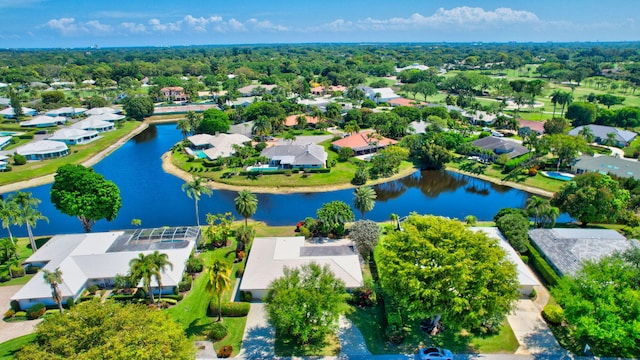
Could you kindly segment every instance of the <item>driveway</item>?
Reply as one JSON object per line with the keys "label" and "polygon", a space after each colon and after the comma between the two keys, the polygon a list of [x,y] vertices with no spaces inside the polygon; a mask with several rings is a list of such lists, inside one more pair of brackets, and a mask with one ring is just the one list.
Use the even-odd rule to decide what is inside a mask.
{"label": "driveway", "polygon": [[[41,319],[36,320],[13,322],[0,321],[0,343],[25,335],[35,332],[33,327],[43,320]],[[18,285],[14,286],[8,286],[0,287],[0,310],[3,315],[10,307],[10,298],[24,285]]]}

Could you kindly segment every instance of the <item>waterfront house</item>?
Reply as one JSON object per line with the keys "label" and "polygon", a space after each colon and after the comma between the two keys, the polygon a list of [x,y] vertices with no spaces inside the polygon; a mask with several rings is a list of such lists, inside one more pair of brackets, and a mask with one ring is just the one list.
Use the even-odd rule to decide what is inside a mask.
{"label": "waterfront house", "polygon": [[200,149],[209,160],[214,160],[220,157],[227,157],[232,156],[235,152],[234,145],[242,146],[246,143],[250,143],[251,139],[244,135],[240,134],[228,134],[222,133],[217,135],[203,134],[197,134],[187,138],[190,143],[190,147],[185,149],[187,153],[195,157],[202,157],[200,156],[196,156],[196,151]]}
{"label": "waterfront house", "polygon": [[388,147],[386,146],[397,144],[397,141],[389,138],[383,137],[371,130],[365,130],[360,132],[350,135],[342,139],[337,140],[331,143],[333,148],[337,151],[344,147],[351,148],[354,152],[355,155],[361,155],[374,153],[381,149]]}
{"label": "waterfront house", "polygon": [[611,134],[613,143],[612,145],[618,147],[625,147],[629,145],[637,135],[635,132],[621,129],[609,126],[598,125],[590,124],[592,125],[579,126],[569,131],[568,134],[572,136],[580,136],[580,132],[586,127],[590,128],[594,137],[594,141],[600,144],[607,144],[609,140],[609,134]]}
{"label": "waterfront house", "polygon": [[27,160],[44,160],[62,157],[68,155],[69,151],[67,145],[63,142],[47,140],[38,140],[26,144],[17,148],[16,152],[21,155],[25,156]]}
{"label": "waterfront house", "polygon": [[291,127],[297,126],[298,117],[303,116],[306,120],[306,124],[310,124],[314,125],[318,123],[320,118],[303,114],[298,114],[296,115],[291,115],[286,117],[285,122],[285,126],[290,127]]}
{"label": "waterfront house", "polygon": [[[77,300],[89,286],[96,285],[102,288],[112,288],[116,275],[126,275],[130,269],[129,262],[140,254],[148,255],[156,251],[166,254],[173,266],[165,268],[161,273],[162,288],[158,289],[157,282],[152,281],[151,286],[153,293],[173,294],[182,278],[186,262],[200,238],[200,229],[196,227],[166,227],[153,229],[58,235],[52,237],[49,241],[23,262],[28,267],[52,271],[59,267],[63,275],[62,282],[59,286],[64,304],[69,299]],[[54,306],[50,286],[44,280],[42,274],[37,274],[10,299],[19,302],[21,309],[26,309],[37,303],[43,303],[48,306]]]}
{"label": "waterfront house", "polygon": [[250,291],[253,298],[260,299],[266,294],[267,289],[271,282],[284,275],[284,268],[296,268],[313,263],[323,266],[327,265],[336,277],[344,282],[347,289],[354,289],[363,286],[363,279],[359,257],[353,246],[348,245],[318,244],[306,244],[304,237],[267,237],[254,239],[251,251],[246,261],[245,271],[240,286],[240,291]]}
{"label": "waterfront house", "polygon": [[87,130],[72,128],[64,128],[55,132],[48,140],[59,141],[69,145],[85,144],[93,141],[98,138],[98,132],[94,130]]}
{"label": "waterfront house", "polygon": [[104,132],[114,130],[115,126],[113,122],[105,121],[93,118],[88,118],[71,125],[70,127],[75,129],[90,130],[94,130],[98,132]]}
{"label": "waterfront house", "polygon": [[269,166],[285,169],[314,168],[325,168],[328,155],[322,146],[314,144],[308,144],[306,145],[278,145],[266,148],[261,152],[261,155],[269,159]]}
{"label": "waterfront house", "polygon": [[9,160],[9,157],[5,155],[0,155],[0,171],[5,171],[7,168]]}
{"label": "waterfront house", "polygon": [[46,127],[52,127],[65,124],[68,120],[62,116],[55,116],[55,117],[43,115],[38,115],[29,120],[20,122],[20,126],[23,127],[41,128]]}
{"label": "waterfront house", "polygon": [[[531,151],[514,140],[512,140],[494,136],[488,136],[475,140],[471,144],[482,149],[491,151],[495,154],[487,160],[495,160],[499,156],[505,154],[511,159],[521,156]],[[478,154],[483,156],[482,154]]]}
{"label": "waterfront house", "polygon": [[601,156],[595,157],[587,155],[583,155],[570,167],[575,174],[580,174],[588,172],[598,172],[604,174],[608,174],[623,178],[634,178],[640,181],[640,162],[631,159],[627,159],[609,156]]}
{"label": "waterfront house", "polygon": [[100,114],[96,114],[88,116],[85,120],[101,121],[114,122],[122,120],[126,117],[125,116],[117,113],[104,113]]}
{"label": "waterfront house", "polygon": [[119,109],[117,109],[109,107],[98,107],[96,108],[92,108],[88,110],[84,111],[84,115],[98,115],[102,114],[111,113],[118,114],[123,112]]}

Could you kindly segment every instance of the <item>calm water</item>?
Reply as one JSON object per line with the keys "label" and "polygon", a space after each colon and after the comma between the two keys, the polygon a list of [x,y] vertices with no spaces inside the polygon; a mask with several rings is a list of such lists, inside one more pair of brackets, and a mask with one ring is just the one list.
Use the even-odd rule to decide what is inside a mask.
{"label": "calm water", "polygon": [[[101,220],[93,227],[94,231],[103,231],[132,228],[130,224],[133,218],[141,219],[143,227],[190,225],[195,224],[194,202],[181,191],[183,180],[163,172],[160,156],[181,139],[181,135],[175,128],[175,123],[151,126],[95,166],[96,171],[117,184],[121,191],[122,207],[117,218],[112,222]],[[409,177],[376,186],[378,200],[373,210],[366,215],[368,219],[379,221],[388,220],[391,213],[406,215],[413,211],[459,218],[472,214],[483,220],[491,219],[498,210],[504,207],[523,207],[530,194],[522,191],[454,173],[442,171],[418,171]],[[254,218],[275,225],[291,225],[308,216],[314,216],[317,209],[327,202],[339,199],[352,205],[353,189],[322,193],[306,193],[281,195],[269,194],[258,194],[259,205]],[[83,231],[79,221],[56,210],[49,200],[51,184],[24,190],[43,200],[40,210],[51,222],[39,222],[34,231],[37,235],[68,233],[78,233]],[[204,223],[205,213],[233,212],[237,219],[242,217],[235,213],[233,200],[238,193],[230,191],[214,190],[212,197],[203,197],[200,202],[201,223]],[[20,236],[26,235],[25,229],[12,228]],[[559,220],[565,221],[569,218],[565,216]]]}

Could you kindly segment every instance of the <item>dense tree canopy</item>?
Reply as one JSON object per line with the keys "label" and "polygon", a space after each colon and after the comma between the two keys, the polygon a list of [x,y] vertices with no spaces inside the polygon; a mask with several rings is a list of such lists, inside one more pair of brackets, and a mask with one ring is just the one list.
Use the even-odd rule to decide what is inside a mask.
{"label": "dense tree canopy", "polygon": [[36,327],[36,341],[23,348],[15,357],[21,360],[68,359],[86,360],[91,359],[127,360],[132,358],[141,359],[191,359],[194,355],[193,343],[189,341],[181,327],[165,312],[151,310],[146,305],[123,305],[110,301],[102,303],[96,300],[81,303],[64,313],[47,317]]}
{"label": "dense tree canopy", "polygon": [[447,327],[474,329],[483,326],[492,326],[498,324],[511,309],[512,302],[518,298],[518,286],[515,265],[507,260],[505,253],[495,240],[480,232],[474,232],[466,228],[461,222],[433,216],[421,216],[413,213],[402,225],[403,231],[392,232],[382,239],[376,251],[381,282],[384,292],[394,301],[405,319],[420,320],[439,317]]}
{"label": "dense tree canopy", "polygon": [[91,168],[86,168],[81,165],[66,164],[57,170],[51,190],[51,201],[56,208],[65,214],[78,217],[85,231],[89,233],[96,220],[105,219],[110,222],[116,218],[121,206],[120,189],[111,181],[106,179]]}
{"label": "dense tree canopy", "polygon": [[216,109],[209,109],[204,111],[202,115],[202,119],[199,123],[197,130],[198,133],[210,134],[214,135],[218,133],[225,133],[229,131],[230,127],[230,121],[228,115],[224,112],[220,110]]}
{"label": "dense tree canopy", "polygon": [[355,220],[354,214],[351,208],[345,202],[336,200],[325,204],[317,210],[316,215],[318,220],[321,224],[323,233],[333,233],[337,235],[342,235],[345,231],[345,223]]}
{"label": "dense tree canopy", "polygon": [[154,107],[152,99],[148,96],[138,96],[134,97],[128,98],[124,101],[123,108],[127,115],[128,116],[137,120],[141,122],[144,118],[152,115],[154,111]]}

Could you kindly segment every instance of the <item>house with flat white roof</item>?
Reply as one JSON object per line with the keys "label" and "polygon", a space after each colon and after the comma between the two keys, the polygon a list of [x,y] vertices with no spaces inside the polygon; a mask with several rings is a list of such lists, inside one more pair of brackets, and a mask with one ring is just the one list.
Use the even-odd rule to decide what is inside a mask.
{"label": "house with flat white roof", "polygon": [[48,140],[57,141],[63,142],[68,145],[72,145],[83,144],[91,142],[98,138],[98,132],[94,130],[86,130],[71,128],[64,128],[55,132]]}
{"label": "house with flat white roof", "polygon": [[284,275],[284,268],[297,268],[312,263],[322,266],[328,265],[334,275],[345,283],[347,289],[353,289],[363,286],[363,278],[358,255],[352,246],[346,245],[320,244],[314,245],[305,243],[304,237],[298,236],[296,237],[268,237],[255,239],[246,262],[245,271],[239,289],[243,291],[250,291],[253,297],[259,299],[264,296],[271,282]]}
{"label": "house with flat white roof", "polygon": [[61,107],[63,108],[54,109],[46,112],[46,115],[55,117],[56,116],[61,116],[72,117],[76,115],[80,115],[87,111],[87,109],[85,108]]}
{"label": "house with flat white roof", "polygon": [[29,120],[20,122],[20,127],[33,127],[37,128],[48,127],[52,127],[65,124],[67,120],[64,116],[54,116],[56,117],[42,115],[38,115]]}
{"label": "house with flat white roof", "polygon": [[113,122],[122,120],[126,117],[125,116],[120,114],[114,113],[105,113],[101,114],[91,115],[84,120],[104,121]]}
{"label": "house with flat white roof", "polygon": [[[161,274],[162,288],[158,289],[157,283],[153,280],[151,286],[153,293],[171,294],[182,278],[186,262],[200,238],[200,229],[196,227],[176,227],[170,228],[142,229],[127,231],[57,235],[52,238],[32,255],[23,262],[28,267],[33,267],[52,271],[59,267],[62,273],[62,282],[59,286],[64,303],[68,298],[76,299],[80,297],[86,288],[95,284],[102,288],[112,287],[116,275],[126,275],[130,269],[129,262],[141,253],[147,255],[157,251],[167,254],[173,267],[166,267]],[[55,305],[51,295],[50,287],[39,272],[10,299],[19,302],[22,310],[28,308],[37,303],[48,305]]]}
{"label": "house with flat white roof", "polygon": [[244,135],[240,134],[229,134],[221,133],[216,135],[204,134],[199,134],[188,137],[189,142],[192,144],[193,148],[188,148],[184,150],[191,155],[195,156],[194,150],[202,150],[208,159],[214,160],[220,157],[231,157],[235,152],[234,145],[242,146],[246,143],[251,142],[251,139]]}
{"label": "house with flat white roof", "polygon": [[66,144],[58,141],[44,140],[40,140],[31,142],[17,148],[16,152],[21,155],[25,156],[27,160],[44,160],[62,157],[69,154],[69,150]]}
{"label": "house with flat white roof", "polygon": [[269,159],[269,165],[275,167],[282,169],[317,168],[325,168],[328,156],[323,146],[315,144],[296,145],[290,144],[284,145],[278,145],[266,148],[262,151],[260,155]]}
{"label": "house with flat white roof", "polygon": [[8,164],[9,160],[8,162],[9,157],[5,155],[0,155],[0,171],[5,171]]}
{"label": "house with flat white roof", "polygon": [[[13,107],[9,107],[2,110],[0,110],[0,115],[6,118],[12,119],[15,118],[15,113]],[[37,111],[34,109],[26,107],[22,107],[22,111],[23,115],[33,116],[37,114]]]}
{"label": "house with flat white roof", "polygon": [[87,118],[69,126],[72,128],[86,130],[94,130],[100,132],[104,132],[114,130],[116,125],[112,122],[96,119]]}
{"label": "house with flat white roof", "polygon": [[1,136],[0,139],[0,149],[1,149],[10,144],[12,136]]}
{"label": "house with flat white roof", "polygon": [[121,110],[109,107],[100,107],[96,108],[92,108],[84,112],[85,115],[98,115],[108,113],[119,113],[123,112]]}

